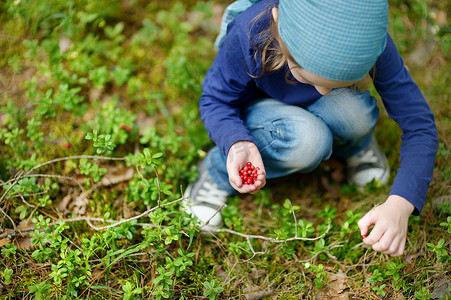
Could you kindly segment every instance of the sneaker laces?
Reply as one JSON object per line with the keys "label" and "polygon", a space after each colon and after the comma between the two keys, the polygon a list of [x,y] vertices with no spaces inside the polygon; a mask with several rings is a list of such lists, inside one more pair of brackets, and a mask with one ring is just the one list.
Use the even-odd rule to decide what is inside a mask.
{"label": "sneaker laces", "polygon": [[222,226],[223,223],[220,211],[225,205],[229,194],[225,191],[220,189],[218,185],[213,181],[211,176],[201,163],[199,170],[200,175],[195,182],[190,184],[185,192],[188,197],[183,202],[183,208],[188,213],[198,218],[202,222],[201,231],[209,232],[211,226],[218,227]]}
{"label": "sneaker laces", "polygon": [[373,149],[370,148],[363,151],[353,156],[348,159],[348,166],[351,167],[356,167],[364,163],[369,164],[373,163],[376,164],[380,163],[379,158]]}
{"label": "sneaker laces", "polygon": [[379,148],[377,142],[373,136],[367,149],[365,149],[347,159],[346,161],[348,169],[348,181],[355,184],[358,186],[363,186],[375,179],[384,184],[388,183],[389,175],[389,170],[388,163],[384,154]]}
{"label": "sneaker laces", "polygon": [[[196,199],[190,199],[192,200],[194,204],[202,203],[207,203],[219,206],[221,206],[226,203],[227,197],[230,194],[220,189],[219,188],[216,184],[211,181],[206,180],[200,188],[197,195]],[[211,178],[207,178],[209,179],[211,180]]]}

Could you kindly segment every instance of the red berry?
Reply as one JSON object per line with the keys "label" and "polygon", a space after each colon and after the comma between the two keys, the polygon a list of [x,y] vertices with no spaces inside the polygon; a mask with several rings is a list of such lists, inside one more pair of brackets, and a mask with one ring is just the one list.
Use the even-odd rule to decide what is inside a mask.
{"label": "red berry", "polygon": [[252,163],[251,162],[247,162],[247,166],[251,167],[252,165]]}
{"label": "red berry", "polygon": [[366,235],[362,235],[362,239],[365,239],[367,236]]}
{"label": "red berry", "polygon": [[121,124],[120,127],[120,129],[124,129],[128,132],[132,131],[131,130],[131,127],[127,125],[123,124]]}
{"label": "red berry", "polygon": [[65,142],[67,143],[63,143],[62,146],[62,147],[67,149],[71,147],[71,143],[69,142]]}

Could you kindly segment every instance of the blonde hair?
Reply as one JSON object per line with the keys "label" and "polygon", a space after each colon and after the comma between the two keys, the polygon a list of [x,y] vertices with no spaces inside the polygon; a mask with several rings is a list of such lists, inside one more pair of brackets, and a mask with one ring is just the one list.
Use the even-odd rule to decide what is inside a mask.
{"label": "blonde hair", "polygon": [[[282,68],[286,65],[289,58],[292,59],[291,55],[285,45],[282,41],[278,31],[277,24],[271,14],[270,19],[269,26],[260,32],[258,34],[259,40],[263,41],[257,45],[257,50],[254,55],[255,60],[260,55],[261,63],[261,73],[257,75],[248,74],[254,78],[259,78],[266,73],[276,71]],[[258,14],[251,22],[252,26],[265,14],[271,11],[272,7]],[[289,71],[288,71],[285,78],[289,75]]]}

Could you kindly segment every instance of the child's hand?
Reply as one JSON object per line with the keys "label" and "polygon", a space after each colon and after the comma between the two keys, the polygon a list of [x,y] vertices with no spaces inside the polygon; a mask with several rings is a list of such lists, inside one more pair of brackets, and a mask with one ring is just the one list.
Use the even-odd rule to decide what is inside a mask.
{"label": "child's hand", "polygon": [[[408,220],[410,215],[414,210],[414,206],[404,198],[396,195],[390,195],[386,201],[386,202],[374,208],[365,215],[358,223],[364,243],[372,246],[373,250],[391,255],[392,256],[400,256],[403,254],[407,235]],[[368,237],[365,237],[371,225],[375,225]]]}
{"label": "child's hand", "polygon": [[[263,188],[266,182],[266,175],[262,159],[259,151],[257,147],[254,143],[247,141],[238,141],[230,147],[227,159],[227,169],[230,183],[234,189],[241,193],[254,193]],[[239,173],[242,168],[246,166],[247,162],[251,162],[252,165],[259,168],[257,179],[254,184],[247,185],[243,184],[242,179]]]}

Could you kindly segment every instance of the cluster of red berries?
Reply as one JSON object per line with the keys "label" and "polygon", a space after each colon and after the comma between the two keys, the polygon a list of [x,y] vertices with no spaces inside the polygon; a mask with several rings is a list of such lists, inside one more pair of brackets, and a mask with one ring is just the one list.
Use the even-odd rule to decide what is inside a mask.
{"label": "cluster of red berries", "polygon": [[71,147],[71,143],[70,142],[66,142],[61,145],[63,149],[64,148],[67,149]]}
{"label": "cluster of red berries", "polygon": [[131,130],[131,127],[127,125],[123,124],[121,124],[120,127],[120,129],[124,129],[128,132],[132,131]]}
{"label": "cluster of red berries", "polygon": [[251,162],[247,162],[247,165],[241,169],[239,173],[241,178],[242,178],[243,184],[245,184],[249,185],[254,184],[257,179],[258,175],[258,170],[260,170],[260,168],[258,167],[254,167]]}

